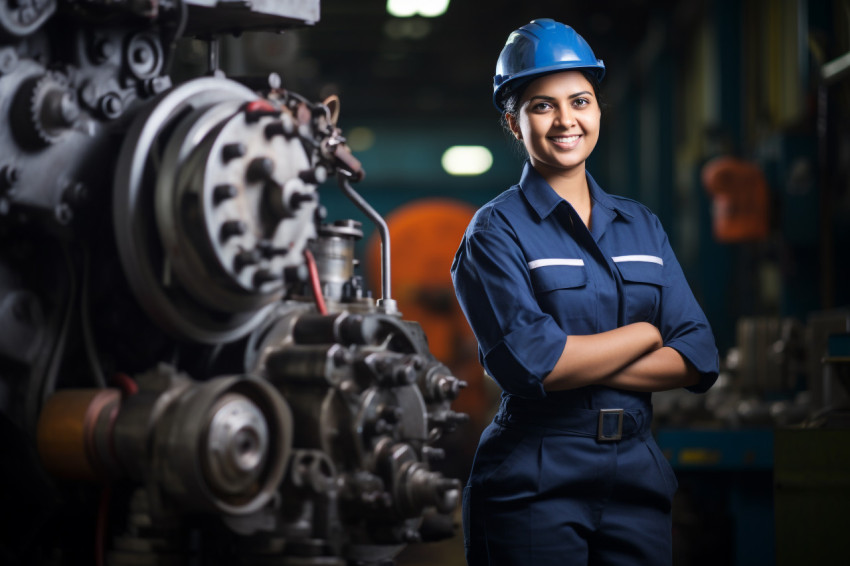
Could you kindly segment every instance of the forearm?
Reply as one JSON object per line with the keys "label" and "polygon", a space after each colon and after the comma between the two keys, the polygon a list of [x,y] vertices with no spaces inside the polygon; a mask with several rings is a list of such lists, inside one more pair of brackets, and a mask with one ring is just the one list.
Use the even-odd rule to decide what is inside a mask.
{"label": "forearm", "polygon": [[590,335],[572,335],[568,336],[562,353],[554,368],[543,381],[544,389],[551,391],[571,389],[597,383],[622,370],[646,354],[661,347],[662,343],[659,330],[649,323],[635,323],[606,332]]}
{"label": "forearm", "polygon": [[651,392],[670,390],[695,385],[699,380],[699,375],[696,369],[675,349],[668,347],[663,347],[646,354],[600,381],[601,384],[614,388],[636,391]]}

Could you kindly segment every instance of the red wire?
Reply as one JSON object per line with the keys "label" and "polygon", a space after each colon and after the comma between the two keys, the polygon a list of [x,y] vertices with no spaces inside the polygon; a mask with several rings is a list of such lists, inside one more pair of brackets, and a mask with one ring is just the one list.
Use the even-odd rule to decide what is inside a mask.
{"label": "red wire", "polygon": [[264,112],[276,112],[275,107],[271,103],[266,100],[262,99],[258,99],[248,103],[245,108],[249,112],[255,112],[259,111]]}
{"label": "red wire", "polygon": [[135,395],[138,391],[138,385],[132,378],[122,373],[117,373],[113,375],[112,379],[121,390],[124,396]]}
{"label": "red wire", "polygon": [[304,252],[304,256],[307,262],[312,290],[315,300],[317,308],[320,314],[325,315],[329,313],[323,297],[316,263],[313,255],[310,250],[305,248]]}

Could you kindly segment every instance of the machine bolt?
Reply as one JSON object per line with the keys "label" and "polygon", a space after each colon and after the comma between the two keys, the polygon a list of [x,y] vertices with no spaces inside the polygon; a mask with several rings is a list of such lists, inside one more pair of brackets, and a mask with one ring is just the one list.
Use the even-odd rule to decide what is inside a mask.
{"label": "machine bolt", "polygon": [[415,368],[409,365],[403,365],[403,366],[396,368],[393,374],[395,382],[399,385],[409,385],[415,382],[417,377]]}
{"label": "machine bolt", "polygon": [[0,75],[11,73],[16,67],[19,61],[17,53],[13,47],[7,47],[0,49]]}
{"label": "machine bolt", "polygon": [[225,144],[222,148],[222,158],[225,164],[235,158],[240,158],[245,155],[247,150],[245,144],[239,142]]}
{"label": "machine bolt", "polygon": [[252,281],[255,288],[259,288],[268,283],[280,280],[280,277],[274,274],[270,271],[266,269],[261,269],[256,271],[253,277]]}
{"label": "machine bolt", "polygon": [[217,205],[227,200],[234,198],[238,195],[238,188],[232,184],[221,184],[214,187],[213,192],[213,202]]}
{"label": "machine bolt", "polygon": [[94,51],[96,62],[101,63],[105,62],[113,56],[115,52],[115,45],[107,39],[99,39],[95,45]]}
{"label": "machine bolt", "polygon": [[277,136],[285,136],[284,126],[282,122],[276,121],[267,125],[264,130],[264,133],[267,140],[271,140]]}
{"label": "machine bolt", "polygon": [[299,176],[304,182],[317,185],[324,183],[327,179],[327,169],[320,165],[312,169],[308,169],[300,172]]}
{"label": "machine bolt", "polygon": [[73,218],[73,211],[68,203],[60,203],[55,207],[54,212],[55,217],[58,222],[62,225],[66,225],[70,223]]}
{"label": "machine bolt", "polygon": [[247,226],[245,222],[240,220],[230,220],[222,223],[220,230],[220,238],[222,242],[226,241],[232,237],[244,234],[247,230]]}
{"label": "machine bolt", "polygon": [[104,116],[111,119],[117,118],[123,111],[124,107],[123,103],[118,95],[114,93],[106,93],[100,100],[100,109]]}
{"label": "machine bolt", "polygon": [[248,167],[246,174],[247,180],[250,182],[258,182],[270,180],[274,169],[274,162],[271,158],[265,157],[259,157],[252,160]]}
{"label": "machine bolt", "polygon": [[439,398],[444,399],[455,399],[462,388],[466,387],[466,382],[461,381],[453,376],[442,373],[438,373],[433,378],[432,382],[435,386],[434,395]]}
{"label": "machine bolt", "polygon": [[140,64],[146,64],[150,62],[153,56],[149,48],[141,46],[138,46],[133,52],[132,56],[135,63]]}
{"label": "machine bolt", "polygon": [[[391,365],[389,361],[381,357],[376,357],[376,354],[372,361],[372,367],[376,375],[381,376],[386,376],[390,373],[391,369]],[[369,359],[367,357],[367,362]]]}
{"label": "machine bolt", "polygon": [[257,243],[257,247],[263,257],[270,259],[276,256],[282,256],[289,253],[289,248],[283,247],[274,247],[272,242],[268,240],[261,240]]}
{"label": "machine bolt", "polygon": [[0,168],[0,188],[5,189],[9,189],[17,183],[19,179],[19,172],[17,168],[11,165],[7,165]]}
{"label": "machine bolt", "polygon": [[149,96],[159,94],[171,87],[172,83],[170,77],[166,76],[157,76],[144,81],[143,85],[145,93]]}
{"label": "machine bolt", "polygon": [[284,270],[284,280],[287,282],[294,283],[306,281],[309,275],[306,265],[302,265],[286,267]]}
{"label": "machine bolt", "polygon": [[377,411],[380,416],[384,420],[389,423],[398,423],[403,416],[403,412],[401,408],[396,406],[383,405],[379,407]]}
{"label": "machine bolt", "polygon": [[409,360],[409,362],[415,371],[420,371],[425,365],[425,360],[421,356],[417,355],[412,355]]}
{"label": "machine bolt", "polygon": [[258,252],[255,250],[246,250],[237,254],[234,259],[234,268],[238,273],[248,266],[257,264],[261,259]]}
{"label": "machine bolt", "polygon": [[88,187],[82,182],[69,183],[65,187],[62,193],[62,197],[63,201],[68,203],[71,205],[79,205],[85,202],[88,198],[89,194]]}
{"label": "machine bolt", "polygon": [[[351,351],[343,347],[339,347],[333,350],[332,360],[335,367],[342,367],[351,364],[353,359],[353,355]],[[341,384],[341,387],[347,383],[354,383],[350,381],[346,381]]]}
{"label": "machine bolt", "polygon": [[314,200],[314,195],[310,193],[295,192],[290,198],[289,202],[289,206],[291,210],[298,210],[302,204],[306,202],[310,202]]}

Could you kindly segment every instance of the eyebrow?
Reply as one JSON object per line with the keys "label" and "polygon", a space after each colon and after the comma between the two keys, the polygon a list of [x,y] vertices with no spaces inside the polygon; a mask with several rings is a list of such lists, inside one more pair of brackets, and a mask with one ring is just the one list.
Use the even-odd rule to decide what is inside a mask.
{"label": "eyebrow", "polygon": [[[555,100],[555,97],[550,96],[546,95],[535,95],[529,98],[528,102],[538,99],[542,100],[549,101]],[[580,92],[569,95],[567,99],[574,99],[580,96],[585,95],[593,95],[593,93],[589,91],[580,91]]]}

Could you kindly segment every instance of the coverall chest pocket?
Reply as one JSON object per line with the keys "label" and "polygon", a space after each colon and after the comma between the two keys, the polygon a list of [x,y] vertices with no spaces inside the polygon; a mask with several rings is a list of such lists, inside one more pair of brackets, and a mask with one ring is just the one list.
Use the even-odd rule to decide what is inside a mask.
{"label": "coverall chest pocket", "polygon": [[638,322],[654,322],[659,310],[664,284],[664,269],[662,264],[651,261],[622,261],[615,263],[621,275],[623,282],[626,324]]}
{"label": "coverall chest pocket", "polygon": [[538,304],[544,312],[551,315],[557,320],[571,320],[592,318],[593,313],[592,306],[593,302],[589,296],[587,271],[583,265],[548,265],[532,269],[530,273],[532,284]]}

